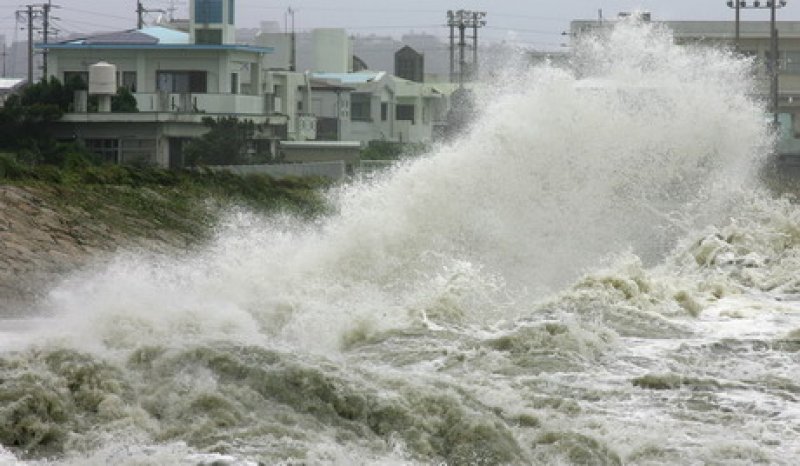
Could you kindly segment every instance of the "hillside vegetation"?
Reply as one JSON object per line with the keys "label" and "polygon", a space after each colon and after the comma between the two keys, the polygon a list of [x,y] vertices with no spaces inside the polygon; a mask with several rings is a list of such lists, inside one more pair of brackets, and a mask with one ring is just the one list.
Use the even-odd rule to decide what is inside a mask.
{"label": "hillside vegetation", "polygon": [[257,175],[242,177],[230,174],[201,171],[175,172],[152,168],[94,164],[79,154],[66,155],[61,165],[29,165],[12,154],[0,154],[0,302],[0,317],[16,314],[67,272],[104,257],[120,248],[143,248],[153,251],[172,251],[190,248],[210,238],[218,221],[224,213],[235,206],[265,213],[284,211],[307,217],[322,215],[327,209],[321,190],[327,183],[321,179],[309,178],[276,179]]}

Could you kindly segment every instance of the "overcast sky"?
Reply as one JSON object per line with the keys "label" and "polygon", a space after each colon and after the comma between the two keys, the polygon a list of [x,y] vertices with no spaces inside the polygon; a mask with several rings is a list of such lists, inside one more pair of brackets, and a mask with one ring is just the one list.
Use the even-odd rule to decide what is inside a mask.
{"label": "overcast sky", "polygon": [[[615,0],[502,0],[480,1],[400,0],[393,2],[381,0],[303,0],[281,1],[257,0],[237,0],[237,27],[257,27],[260,21],[276,21],[283,26],[287,7],[295,10],[295,28],[300,31],[321,27],[344,27],[352,34],[363,35],[375,34],[399,36],[407,31],[426,32],[446,38],[445,15],[447,10],[468,9],[486,11],[487,26],[480,33],[482,41],[495,41],[506,40],[541,49],[554,49],[564,42],[561,32],[567,30],[572,19],[596,18],[601,8],[605,17],[614,17],[617,12],[643,9],[651,12],[654,20],[724,20],[733,18],[733,11],[727,7],[725,0],[641,0],[637,1]],[[62,36],[77,33],[128,29],[136,26],[136,0],[53,0],[52,4],[61,6],[52,15],[60,18],[53,22],[61,31]],[[7,42],[25,39],[27,32],[15,27],[15,11],[23,8],[26,3],[14,0],[0,0],[0,34],[5,34]],[[168,9],[173,5],[179,18],[188,16],[188,0],[141,0],[146,8]],[[800,0],[789,0],[789,4],[778,12],[778,19],[800,21]],[[743,10],[743,19],[769,20],[769,10]],[[35,0],[27,3],[40,3],[48,0]],[[156,13],[147,17],[154,21]]]}

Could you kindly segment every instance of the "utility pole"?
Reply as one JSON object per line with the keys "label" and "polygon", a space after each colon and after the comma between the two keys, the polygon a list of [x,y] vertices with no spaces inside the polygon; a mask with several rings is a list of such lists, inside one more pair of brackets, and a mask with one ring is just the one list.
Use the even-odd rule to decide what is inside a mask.
{"label": "utility pole", "polygon": [[144,7],[141,1],[137,0],[137,10],[136,8],[137,16],[137,29],[141,30],[144,26],[144,14],[147,13],[157,12],[160,13],[167,14],[167,11],[160,9],[149,9]]}
{"label": "utility pole", "polygon": [[754,0],[750,5],[748,1],[740,0],[728,0],[727,7],[736,9],[735,24],[735,43],[738,50],[740,36],[740,9],[770,9],[770,54],[768,68],[770,76],[770,97],[773,114],[773,122],[776,128],[778,124],[779,106],[779,67],[778,32],[776,26],[776,10],[787,5],[787,0],[768,0],[765,2]]}
{"label": "utility pole", "polygon": [[462,19],[458,24],[459,34],[459,86],[463,87],[465,75],[465,67],[466,63],[464,57],[464,50],[466,45],[465,40],[465,33],[466,25]]}
{"label": "utility pole", "polygon": [[176,0],[170,0],[169,2],[169,6],[166,10],[168,13],[168,17],[170,22],[174,21],[175,15],[175,13],[177,9],[176,4]]}
{"label": "utility pole", "polygon": [[486,12],[473,12],[472,18],[473,36],[473,61],[472,74],[473,80],[479,79],[479,71],[478,48],[478,28],[485,25],[486,21],[482,19],[486,16]]}
{"label": "utility pole", "polygon": [[290,34],[289,67],[290,71],[296,71],[296,45],[295,22],[295,11],[292,7],[288,7],[285,16],[285,32],[288,28],[288,17],[291,16],[291,30]]}
{"label": "utility pole", "polygon": [[771,95],[773,106],[773,123],[777,129],[778,123],[779,100],[778,77],[779,71],[778,32],[776,28],[776,0],[769,1],[771,8],[770,31],[772,65],[771,88]]}
{"label": "utility pole", "polygon": [[51,2],[48,0],[48,2],[42,5],[42,26],[43,42],[44,46],[42,54],[43,58],[43,64],[42,68],[43,74],[43,79],[48,80],[48,50],[47,46],[49,37],[50,12],[52,7]]}
{"label": "utility pole", "polygon": [[144,8],[141,2],[137,0],[137,10],[136,8],[137,16],[137,28],[138,30],[142,29],[144,24],[143,20]]}
{"label": "utility pole", "polygon": [[471,37],[473,40],[472,79],[477,79],[478,63],[478,28],[485,26],[487,21],[483,20],[487,12],[476,12],[465,10],[447,11],[448,24],[451,32],[450,56],[451,60],[451,83],[454,79],[454,28],[458,28],[459,32],[459,71],[458,76],[459,84],[463,86],[467,69],[465,58],[464,50],[466,46],[466,36],[465,32],[468,27],[473,29],[473,34]]}
{"label": "utility pole", "polygon": [[452,10],[448,10],[447,13],[448,25],[450,29],[450,34],[449,36],[450,40],[449,57],[450,61],[449,74],[449,80],[452,84],[455,78],[454,46],[455,48],[455,22],[454,13]]}
{"label": "utility pole", "polygon": [[28,27],[28,84],[31,85],[33,84],[33,19],[34,18],[33,5],[27,5]]}

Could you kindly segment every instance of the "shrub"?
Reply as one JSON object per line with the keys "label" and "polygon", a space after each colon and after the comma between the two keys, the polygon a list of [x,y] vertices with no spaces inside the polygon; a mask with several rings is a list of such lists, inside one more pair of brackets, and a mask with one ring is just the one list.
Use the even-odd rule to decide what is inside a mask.
{"label": "shrub", "polygon": [[11,179],[22,179],[30,176],[30,169],[19,163],[12,154],[0,153],[0,178]]}

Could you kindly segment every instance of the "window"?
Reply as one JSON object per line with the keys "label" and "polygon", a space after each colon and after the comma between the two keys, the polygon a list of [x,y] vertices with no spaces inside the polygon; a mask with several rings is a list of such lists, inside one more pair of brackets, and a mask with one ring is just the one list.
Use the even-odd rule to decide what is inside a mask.
{"label": "window", "polygon": [[207,93],[207,77],[205,71],[157,71],[157,90],[174,93]]}
{"label": "window", "polygon": [[86,147],[89,151],[102,157],[103,161],[111,163],[119,163],[119,139],[86,139],[85,142]]}
{"label": "window", "polygon": [[136,83],[137,75],[135,71],[123,71],[121,74],[120,87],[123,87],[132,92],[136,92]]}
{"label": "window", "polygon": [[222,45],[222,31],[218,29],[195,29],[195,40],[196,44],[215,45]]}
{"label": "window", "polygon": [[236,22],[234,20],[235,18],[235,7],[234,0],[228,0],[228,24],[232,25]]}
{"label": "window", "polygon": [[125,163],[133,163],[137,162],[144,163],[154,163],[156,158],[156,139],[122,139],[120,142],[120,162]]}
{"label": "window", "polygon": [[220,24],[222,23],[223,9],[222,0],[195,0],[195,14],[196,22],[209,24],[211,23]]}
{"label": "window", "polygon": [[788,51],[783,53],[784,64],[785,62],[784,68],[787,73],[800,74],[800,52],[794,51]]}
{"label": "window", "polygon": [[388,103],[382,101],[381,106],[381,120],[383,121],[387,121],[388,117]]}
{"label": "window", "polygon": [[351,121],[371,121],[371,111],[370,113],[371,101],[370,94],[366,93],[353,93],[351,96],[350,111],[351,109]]}
{"label": "window", "polygon": [[[779,51],[777,58],[778,70],[781,71],[786,68],[786,58],[784,52]],[[766,72],[769,73],[772,68],[772,55],[770,51],[765,51],[765,64],[764,62]]]}
{"label": "window", "polygon": [[397,104],[396,107],[396,120],[400,120],[411,121],[414,125],[415,115],[415,109],[414,105],[404,104]]}
{"label": "window", "polygon": [[238,73],[231,73],[231,77],[230,81],[231,91],[230,89],[231,94],[238,94],[239,92],[239,77]]}

